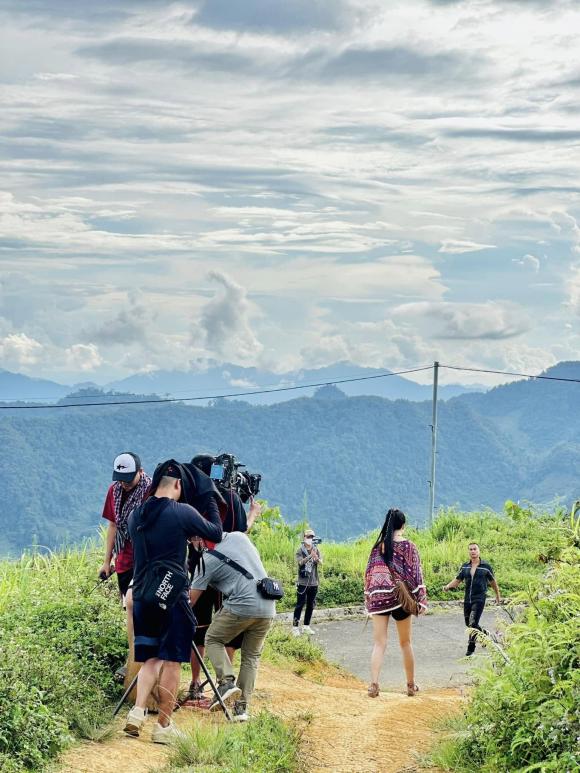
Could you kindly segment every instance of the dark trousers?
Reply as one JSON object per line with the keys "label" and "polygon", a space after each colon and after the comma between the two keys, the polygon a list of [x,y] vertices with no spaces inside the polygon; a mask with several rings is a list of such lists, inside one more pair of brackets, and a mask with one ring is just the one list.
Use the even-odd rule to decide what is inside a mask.
{"label": "dark trousers", "polygon": [[476,630],[469,635],[468,652],[475,652],[477,631],[487,633],[480,625],[480,619],[485,606],[485,599],[464,602],[464,612],[465,626]]}
{"label": "dark trousers", "polygon": [[318,589],[317,585],[309,587],[302,585],[297,585],[297,603],[294,612],[294,626],[299,626],[301,616],[305,603],[306,605],[306,609],[304,619],[304,625],[309,625],[311,620],[315,604]]}

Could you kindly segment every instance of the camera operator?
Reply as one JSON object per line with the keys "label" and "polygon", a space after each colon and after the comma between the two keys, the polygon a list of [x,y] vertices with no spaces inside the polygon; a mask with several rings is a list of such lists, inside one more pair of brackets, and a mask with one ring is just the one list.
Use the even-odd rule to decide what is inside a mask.
{"label": "camera operator", "polygon": [[[246,514],[241,498],[232,486],[227,487],[219,482],[214,482],[227,507],[222,522],[223,531],[227,533],[236,532],[246,532],[252,527],[256,519],[261,513],[261,505],[251,498],[249,518]],[[194,640],[203,659],[205,652],[205,640],[207,631],[211,623],[213,614],[221,607],[221,596],[217,590],[209,586],[194,605],[194,611],[197,621],[197,625]],[[203,699],[203,692],[200,681],[201,666],[196,657],[192,656],[191,661],[191,669],[192,677],[188,692],[182,701],[199,701]],[[207,476],[211,475],[212,467],[217,461],[215,456],[207,454],[196,455],[190,463]],[[242,645],[243,634],[230,641],[227,648],[228,655],[232,661],[236,649],[240,649]],[[194,562],[190,568],[192,575],[198,563]],[[197,549],[214,546],[198,544]]]}
{"label": "camera operator", "polygon": [[312,529],[308,529],[304,532],[302,544],[295,555],[298,565],[297,596],[297,602],[293,617],[293,636],[300,636],[300,620],[303,608],[306,604],[303,631],[308,634],[313,634],[314,632],[310,625],[318,591],[319,583],[318,567],[322,562],[321,554],[317,546],[320,540],[315,537],[315,533]]}
{"label": "camera operator", "polygon": [[[257,579],[266,577],[266,572],[256,548],[245,534],[235,532],[225,533],[219,547],[219,556],[211,551],[204,556],[205,569],[198,568],[192,581],[190,595],[191,601],[194,605],[210,584],[224,595],[224,605],[214,617],[206,636],[207,652],[216,674],[219,685],[218,689],[223,701],[242,696],[234,704],[233,721],[246,721],[248,717],[247,711],[254,688],[258,665],[267,633],[276,614],[275,601],[262,595],[258,588]],[[227,644],[241,634],[243,638],[241,646],[241,662],[237,684],[231,660],[227,652]],[[215,698],[209,707],[210,711],[220,709],[219,701]]]}
{"label": "camera operator", "polygon": [[204,518],[192,506],[179,502],[183,495],[182,466],[170,459],[156,469],[152,484],[152,496],[130,514],[128,528],[134,549],[133,616],[135,635],[135,656],[137,661],[143,662],[137,681],[137,699],[127,718],[124,730],[129,735],[137,737],[145,721],[147,700],[157,680],[159,680],[159,719],[153,730],[152,741],[159,743],[169,743],[177,733],[171,719],[180,678],[180,663],[190,661],[194,628],[194,619],[190,609],[187,588],[170,608],[161,609],[158,603],[148,603],[143,597],[150,573],[156,562],[183,567],[183,576],[186,577],[187,546],[188,540],[199,537],[217,542],[222,538],[221,521],[217,507],[210,508]]}

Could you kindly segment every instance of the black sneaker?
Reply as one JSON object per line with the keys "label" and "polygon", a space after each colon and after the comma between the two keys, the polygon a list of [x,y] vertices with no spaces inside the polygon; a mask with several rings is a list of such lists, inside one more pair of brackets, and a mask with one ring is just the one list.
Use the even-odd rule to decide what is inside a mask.
{"label": "black sneaker", "polygon": [[[231,702],[231,700],[241,695],[241,689],[237,686],[233,680],[229,680],[218,686],[217,690],[221,698],[224,703]],[[209,707],[209,711],[221,710],[221,703],[215,695]]]}
{"label": "black sneaker", "polygon": [[472,650],[468,649],[465,656],[468,657],[472,656],[474,654],[475,650]]}
{"label": "black sneaker", "polygon": [[249,716],[247,712],[247,706],[246,701],[240,700],[235,702],[232,714],[232,721],[237,722],[245,722],[249,720]]}

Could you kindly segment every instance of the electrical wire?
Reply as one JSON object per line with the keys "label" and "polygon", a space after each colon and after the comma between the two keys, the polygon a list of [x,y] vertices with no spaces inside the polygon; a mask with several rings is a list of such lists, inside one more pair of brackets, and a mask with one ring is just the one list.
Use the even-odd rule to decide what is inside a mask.
{"label": "electrical wire", "polygon": [[580,378],[571,378],[541,375],[537,375],[524,373],[503,371],[498,370],[477,368],[462,366],[439,364],[439,367],[451,370],[503,375],[511,376],[534,379],[535,380],[545,380],[576,383],[580,383]]}
{"label": "electrical wire", "polygon": [[0,410],[26,410],[53,409],[131,405],[158,404],[180,402],[188,402],[201,401],[226,397],[231,398],[293,391],[305,389],[322,387],[332,385],[359,382],[430,370],[434,367],[430,365],[415,368],[369,376],[348,378],[344,379],[328,380],[321,382],[234,393],[209,395],[185,398],[166,398],[135,400],[121,400],[106,402],[94,402],[36,405],[0,405]]}

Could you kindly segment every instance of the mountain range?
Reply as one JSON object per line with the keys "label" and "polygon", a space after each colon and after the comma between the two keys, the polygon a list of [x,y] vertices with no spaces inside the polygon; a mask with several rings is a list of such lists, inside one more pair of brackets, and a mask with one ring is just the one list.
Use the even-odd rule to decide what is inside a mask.
{"label": "mountain range", "polygon": [[[312,396],[317,387],[330,381],[344,380],[340,387],[348,396],[371,395],[394,399],[418,401],[431,399],[432,386],[419,384],[409,378],[396,375],[383,376],[390,372],[382,369],[360,367],[347,362],[340,362],[330,366],[278,374],[269,371],[228,364],[211,363],[205,367],[187,370],[160,370],[137,374],[102,385],[95,384],[65,385],[50,381],[32,378],[0,369],[0,402],[53,402],[83,387],[87,393],[101,390],[143,395],[155,395],[182,398],[195,398],[202,404],[207,403],[206,396],[235,394],[261,390],[283,390],[247,397],[254,404],[272,404],[285,401],[295,396]],[[440,397],[444,400],[463,393],[486,390],[484,386],[441,385]],[[348,379],[365,379],[361,381],[348,382]],[[302,388],[310,384],[316,385],[310,388]]]}
{"label": "mountain range", "polygon": [[[294,522],[306,515],[324,538],[345,539],[377,527],[389,505],[403,507],[414,524],[422,524],[427,516],[431,429],[431,403],[369,396],[348,396],[335,386],[321,388],[313,397],[301,397],[272,405],[254,405],[238,400],[217,400],[206,406],[179,403],[42,409],[0,412],[0,475],[4,501],[0,516],[0,553],[17,553],[33,542],[50,547],[94,534],[101,522],[100,513],[110,479],[112,458],[123,449],[138,451],[148,472],[163,458],[190,459],[195,453],[232,451],[251,471],[263,474],[262,496]],[[490,389],[486,394],[464,394],[440,403],[436,504],[471,509],[486,507],[501,508],[507,498],[547,502],[559,496],[569,503],[578,497],[580,384],[531,379]],[[556,365],[545,374],[555,378],[580,378],[580,362]]]}

